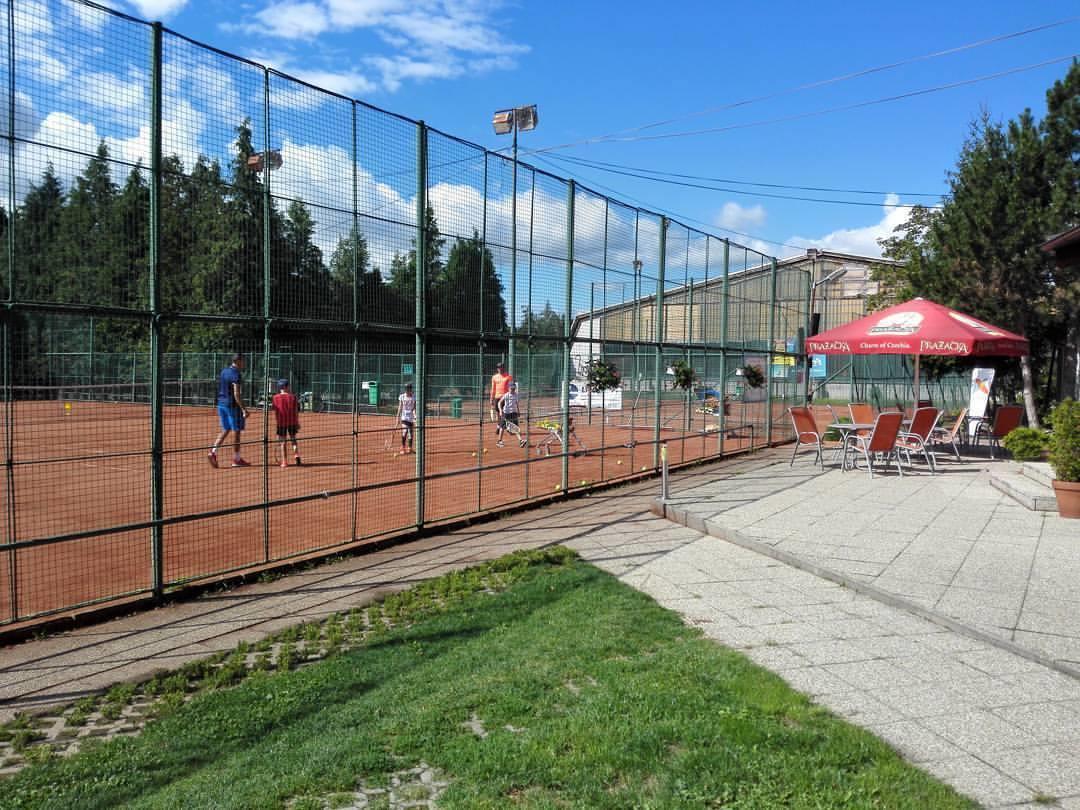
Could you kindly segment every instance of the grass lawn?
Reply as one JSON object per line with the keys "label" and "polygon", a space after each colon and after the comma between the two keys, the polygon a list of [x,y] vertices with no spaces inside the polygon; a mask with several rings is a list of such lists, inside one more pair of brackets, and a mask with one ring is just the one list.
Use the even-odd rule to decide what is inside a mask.
{"label": "grass lawn", "polygon": [[[0,808],[225,808],[320,807],[328,797],[352,794],[361,778],[373,785],[424,761],[450,783],[438,802],[445,808],[689,808],[854,807],[945,808],[973,806],[927,775],[903,763],[883,742],[814,706],[777,677],[707,640],[647,597],[560,551],[519,555],[501,590],[467,589],[445,598],[418,599],[393,627],[370,635],[362,645],[294,670],[253,672],[234,687],[208,689],[131,737],[90,746],[68,759],[53,757],[0,782]],[[434,582],[424,594],[451,593]]]}

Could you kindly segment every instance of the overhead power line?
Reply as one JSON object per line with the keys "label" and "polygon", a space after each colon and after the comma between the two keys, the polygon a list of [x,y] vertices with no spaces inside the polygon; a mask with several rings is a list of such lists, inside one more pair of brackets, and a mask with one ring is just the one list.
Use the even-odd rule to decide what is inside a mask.
{"label": "overhead power line", "polygon": [[[911,204],[847,200],[790,195],[730,188],[687,181],[652,176],[629,171],[596,166],[590,167],[604,172],[671,185],[741,195],[827,204],[858,206],[862,207],[913,208],[922,204]],[[563,162],[562,156],[547,155],[548,159]],[[940,206],[924,206],[926,208],[940,208]]]}
{"label": "overhead power line", "polygon": [[[806,249],[807,245],[795,245],[755,235],[724,227],[669,209],[657,206],[650,202],[626,193],[620,190],[594,180],[590,180],[589,185],[612,194],[617,198],[635,202],[649,210],[668,215],[678,220],[697,224],[713,230],[718,230],[748,239],[756,240],[765,243],[802,251]],[[537,156],[537,160],[546,164],[559,172],[564,171],[565,167],[558,165],[549,157]]]}
{"label": "overhead power line", "polygon": [[638,167],[603,161],[591,160],[569,155],[559,155],[557,159],[570,162],[597,169],[610,168],[674,178],[769,188],[880,196],[891,193],[907,197],[917,196],[939,198],[945,196],[940,193],[927,193],[900,191],[893,191],[806,186],[738,180],[678,173]]}
{"label": "overhead power line", "polygon": [[866,101],[770,119],[731,125],[665,134],[596,138],[527,151],[525,155],[532,155],[551,152],[588,143],[649,141],[698,136],[792,121],[832,114],[887,103],[987,81],[1075,59],[1080,53],[1075,53],[1039,62],[973,78]]}
{"label": "overhead power line", "polygon": [[806,90],[813,89],[893,69],[918,62],[955,54],[960,52],[1074,23],[1080,20],[1080,15],[1067,18],[942,50],[929,53],[825,79],[799,85],[770,93],[716,106],[586,139],[546,148],[545,151],[612,140],[620,136],[639,132],[689,119],[771,100]]}

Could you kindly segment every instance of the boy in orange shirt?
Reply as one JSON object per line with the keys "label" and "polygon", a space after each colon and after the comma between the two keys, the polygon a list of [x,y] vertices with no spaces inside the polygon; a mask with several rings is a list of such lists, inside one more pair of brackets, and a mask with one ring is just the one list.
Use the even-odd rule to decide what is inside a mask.
{"label": "boy in orange shirt", "polygon": [[272,398],[272,408],[275,414],[276,430],[280,446],[280,465],[283,469],[288,466],[286,455],[286,437],[291,440],[296,465],[301,465],[301,458],[299,454],[296,436],[299,428],[299,404],[295,395],[289,391],[289,383],[287,379],[279,379],[277,383],[278,393]]}

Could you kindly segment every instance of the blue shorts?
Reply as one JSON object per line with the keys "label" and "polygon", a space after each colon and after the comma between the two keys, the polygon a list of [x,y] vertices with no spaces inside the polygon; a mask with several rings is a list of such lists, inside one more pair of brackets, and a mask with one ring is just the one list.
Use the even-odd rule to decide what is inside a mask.
{"label": "blue shorts", "polygon": [[219,403],[217,407],[220,423],[223,431],[234,431],[238,432],[243,430],[245,426],[245,418],[240,408],[233,405],[223,405]]}

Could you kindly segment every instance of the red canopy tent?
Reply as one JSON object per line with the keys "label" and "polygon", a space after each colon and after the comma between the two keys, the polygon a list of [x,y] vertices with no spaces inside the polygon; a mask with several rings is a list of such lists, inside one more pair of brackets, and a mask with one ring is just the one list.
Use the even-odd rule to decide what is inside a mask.
{"label": "red canopy tent", "polygon": [[922,354],[945,356],[1026,356],[1029,352],[1029,341],[1024,337],[925,299],[917,298],[893,306],[809,338],[805,341],[806,354],[909,354],[914,356],[914,382],[915,400],[919,400],[919,359]]}

